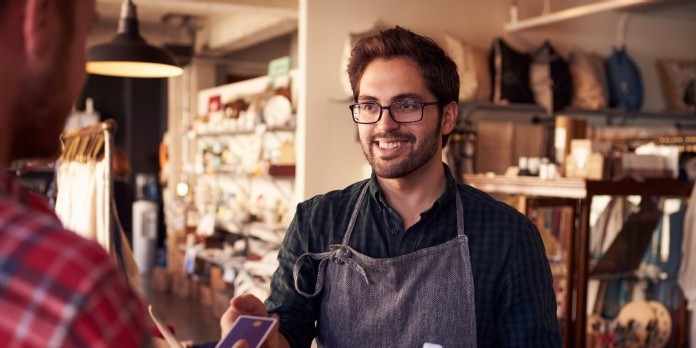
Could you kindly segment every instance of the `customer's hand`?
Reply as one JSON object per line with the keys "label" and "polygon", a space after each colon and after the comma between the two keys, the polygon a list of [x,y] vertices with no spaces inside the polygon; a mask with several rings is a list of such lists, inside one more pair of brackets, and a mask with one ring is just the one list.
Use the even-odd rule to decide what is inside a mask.
{"label": "customer's hand", "polygon": [[[230,329],[237,318],[241,315],[250,315],[267,317],[268,313],[265,306],[261,300],[250,294],[244,294],[239,296],[235,297],[230,300],[230,306],[221,317],[220,321],[222,336],[223,338]],[[278,328],[279,326],[277,322],[263,344],[261,348],[273,348],[282,347],[286,345],[279,345],[280,342],[286,343],[285,339],[280,334]],[[246,342],[238,341],[232,348],[242,348],[247,347]]]}

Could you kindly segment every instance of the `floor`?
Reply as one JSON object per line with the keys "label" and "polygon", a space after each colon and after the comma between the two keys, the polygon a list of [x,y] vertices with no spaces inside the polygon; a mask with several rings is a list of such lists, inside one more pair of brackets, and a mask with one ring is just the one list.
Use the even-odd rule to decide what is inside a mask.
{"label": "floor", "polygon": [[218,319],[213,316],[211,307],[200,303],[199,301],[188,298],[182,298],[170,292],[165,293],[153,291],[151,285],[149,275],[142,275],[140,281],[140,285],[143,296],[147,304],[152,305],[153,310],[158,317],[168,325],[174,329],[175,336],[178,340],[183,342],[187,341],[197,345],[219,340],[220,336],[220,328]]}

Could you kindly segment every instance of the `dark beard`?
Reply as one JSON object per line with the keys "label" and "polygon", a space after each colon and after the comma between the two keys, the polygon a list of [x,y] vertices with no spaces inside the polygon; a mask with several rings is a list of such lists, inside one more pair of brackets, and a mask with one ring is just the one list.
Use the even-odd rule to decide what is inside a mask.
{"label": "dark beard", "polygon": [[[377,176],[391,179],[404,177],[420,168],[432,158],[437,151],[440,138],[439,134],[441,127],[439,123],[437,128],[432,132],[425,135],[422,139],[422,143],[417,146],[407,158],[398,163],[384,166],[380,165],[376,159],[372,148],[373,140],[376,136],[370,137],[367,148],[363,145],[363,151],[367,160],[375,172]],[[409,140],[409,144],[414,144],[415,138],[413,135],[399,132],[393,132],[386,135],[379,136],[389,138],[390,135],[395,138],[400,138]]]}

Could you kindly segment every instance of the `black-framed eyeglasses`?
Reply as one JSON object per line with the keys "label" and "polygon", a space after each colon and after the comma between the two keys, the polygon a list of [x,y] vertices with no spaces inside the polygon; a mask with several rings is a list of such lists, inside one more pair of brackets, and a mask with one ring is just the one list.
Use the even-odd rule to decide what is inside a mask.
{"label": "black-framed eyeglasses", "polygon": [[354,122],[361,124],[372,124],[376,123],[380,120],[384,109],[388,109],[391,119],[398,123],[413,123],[421,121],[424,113],[423,111],[425,106],[440,104],[437,102],[398,101],[386,106],[383,106],[375,102],[366,102],[353,104],[349,105]]}

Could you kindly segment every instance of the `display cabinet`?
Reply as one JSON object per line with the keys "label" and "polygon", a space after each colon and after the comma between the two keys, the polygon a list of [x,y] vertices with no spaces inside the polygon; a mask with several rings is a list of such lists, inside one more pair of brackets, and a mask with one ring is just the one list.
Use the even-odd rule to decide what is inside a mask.
{"label": "display cabinet", "polygon": [[262,124],[256,126],[255,130],[243,131],[216,131],[198,132],[195,137],[195,145],[196,153],[193,172],[196,179],[194,200],[197,210],[203,214],[215,213],[215,221],[224,226],[249,222],[262,222],[274,227],[288,220],[289,203],[293,197],[295,176],[294,153],[294,127],[268,127]]}
{"label": "display cabinet", "polygon": [[198,111],[196,117],[192,120],[188,138],[189,162],[185,167],[193,186],[194,203],[200,216],[214,215],[215,224],[222,227],[240,225],[252,222],[269,224],[274,230],[279,225],[287,225],[294,196],[295,176],[295,109],[293,101],[293,77],[295,73],[292,71],[286,75],[272,77],[266,76],[198,91]]}
{"label": "display cabinet", "polygon": [[[533,177],[511,177],[484,175],[465,175],[464,179],[468,184],[494,195],[514,195],[522,197],[522,210],[533,219],[540,208],[558,206],[569,208],[574,221],[565,227],[566,239],[562,246],[565,252],[566,292],[563,296],[566,302],[565,316],[562,321],[565,347],[578,347],[591,346],[587,332],[601,325],[595,321],[596,316],[591,316],[588,326],[588,307],[596,307],[606,291],[601,291],[601,284],[611,279],[631,280],[635,285],[648,278],[657,283],[663,283],[672,279],[658,270],[656,276],[651,277],[634,269],[642,260],[648,246],[654,239],[654,232],[658,226],[664,231],[666,205],[664,199],[671,198],[682,200],[690,195],[693,183],[669,179],[647,179],[639,182],[632,179],[617,181],[594,181],[564,178],[553,180],[543,180]],[[589,253],[593,230],[593,223],[597,220],[592,209],[601,199],[606,201],[607,197],[621,197],[632,202],[633,208],[622,223],[622,228],[612,244],[600,256]],[[686,313],[683,300],[676,300],[678,307],[673,311],[669,311],[671,327],[667,336],[658,329],[665,329],[665,323],[661,328],[659,319],[652,323],[649,331],[645,322],[644,335],[635,339],[644,340],[653,339],[654,346],[686,346]],[[600,282],[600,286],[592,294],[588,294],[588,284]],[[640,321],[633,318],[633,325],[641,325]],[[646,301],[655,294],[645,294]],[[590,313],[597,313],[596,308],[591,308]],[[675,222],[674,228],[679,228]]]}

